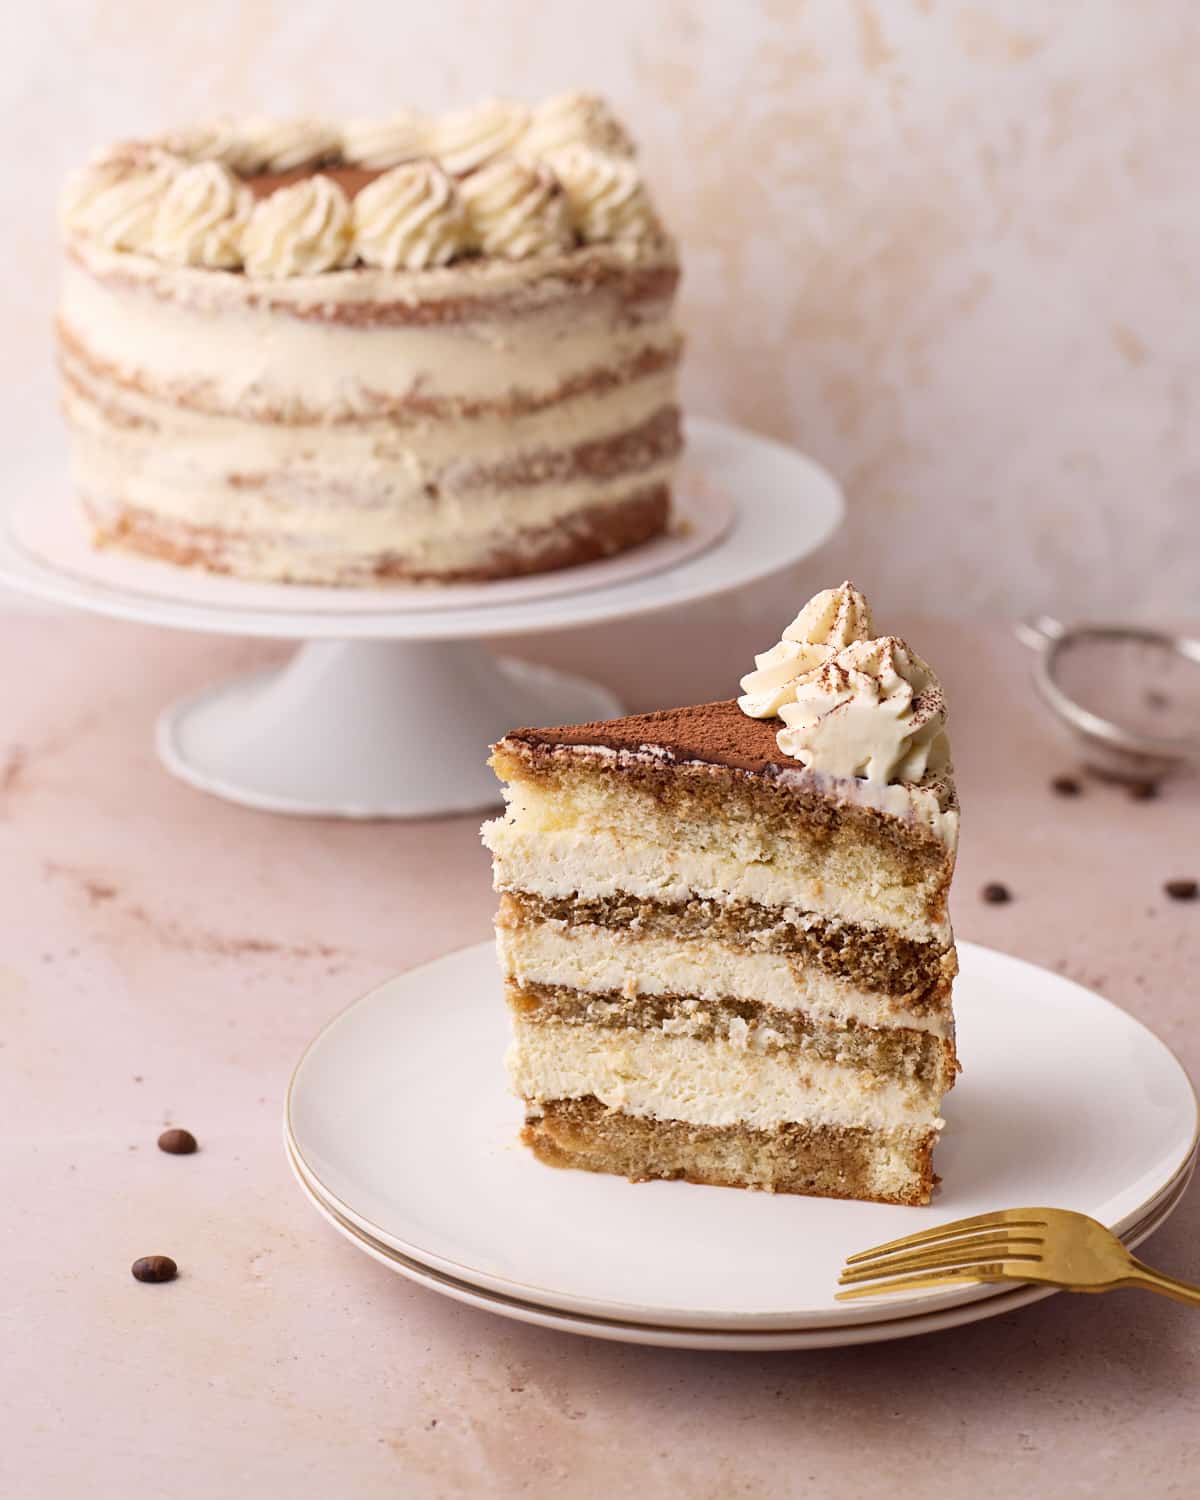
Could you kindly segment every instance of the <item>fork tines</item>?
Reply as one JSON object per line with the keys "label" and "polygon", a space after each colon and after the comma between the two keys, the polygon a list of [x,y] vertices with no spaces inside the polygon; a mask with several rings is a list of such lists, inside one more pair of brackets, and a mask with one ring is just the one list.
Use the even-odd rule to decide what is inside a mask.
{"label": "fork tines", "polygon": [[1047,1224],[1035,1210],[1006,1210],[964,1219],[885,1243],[849,1257],[838,1284],[855,1288],[838,1294],[839,1300],[890,1292],[998,1279],[1040,1260]]}

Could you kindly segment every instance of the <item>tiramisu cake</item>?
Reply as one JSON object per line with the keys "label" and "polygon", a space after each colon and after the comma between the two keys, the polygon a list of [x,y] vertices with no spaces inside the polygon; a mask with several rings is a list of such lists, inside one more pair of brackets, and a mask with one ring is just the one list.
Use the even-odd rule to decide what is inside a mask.
{"label": "tiramisu cake", "polygon": [[627,549],[664,531],[681,437],[675,378],[682,344],[672,317],[679,262],[645,189],[628,134],[601,99],[570,93],[532,108],[496,100],[456,115],[330,122],[313,119],[224,123],[108,148],[69,180],[60,210],[67,258],[57,332],[76,489],[97,542],[245,577],[342,585],[397,579],[484,580],[563,567]]}
{"label": "tiramisu cake", "polygon": [[865,599],[849,583],[815,596],[744,681],[742,698],[570,727],[515,730],[495,746],[493,765],[506,784],[507,814],[485,828],[499,892],[498,948],[512,1014],[511,1081],[527,1110],[523,1139],[545,1163],[629,1175],[908,1204],[929,1202],[940,1102],[957,1072],[950,991],[957,964],[947,907],[959,823],[941,691],[929,666],[895,636],[876,636]]}

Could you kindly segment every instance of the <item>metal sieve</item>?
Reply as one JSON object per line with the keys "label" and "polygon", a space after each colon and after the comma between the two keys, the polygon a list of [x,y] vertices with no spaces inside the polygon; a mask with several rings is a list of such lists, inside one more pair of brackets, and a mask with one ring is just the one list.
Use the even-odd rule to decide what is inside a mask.
{"label": "metal sieve", "polygon": [[1189,763],[1200,764],[1200,640],[1137,627],[1102,625],[1065,625],[1052,617],[1040,616],[1017,625],[1017,637],[1036,652],[1032,674],[1040,697],[1083,748],[1087,764],[1100,771],[1123,779],[1155,779]]}

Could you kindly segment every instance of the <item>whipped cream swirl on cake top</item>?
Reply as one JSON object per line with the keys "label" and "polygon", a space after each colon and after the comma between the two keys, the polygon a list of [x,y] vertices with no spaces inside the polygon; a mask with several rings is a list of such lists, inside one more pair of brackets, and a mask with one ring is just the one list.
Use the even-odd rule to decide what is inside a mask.
{"label": "whipped cream swirl on cake top", "polygon": [[241,237],[253,207],[253,195],[226,167],[215,161],[204,161],[188,166],[174,179],[158,206],[153,231],[152,249],[159,260],[173,264],[229,269],[241,265]]}
{"label": "whipped cream swirl on cake top", "polygon": [[383,119],[360,118],[348,121],[342,130],[342,154],[345,160],[368,169],[389,168],[429,154],[431,142],[431,128],[428,120],[414,111],[405,110]]}
{"label": "whipped cream swirl on cake top", "polygon": [[229,167],[237,160],[242,140],[241,128],[235,120],[226,116],[195,124],[176,128],[157,138],[155,144],[165,151],[187,162],[216,161]]}
{"label": "whipped cream swirl on cake top", "polygon": [[243,235],[244,264],[248,273],[269,279],[320,273],[349,263],[354,258],[351,206],[345,194],[331,178],[317,174],[273,193],[256,204]]}
{"label": "whipped cream swirl on cake top", "polygon": [[367,264],[390,269],[416,270],[448,264],[467,242],[469,225],[461,199],[453,181],[433,161],[413,161],[387,171],[357,194],[353,206],[355,242],[359,256]]}
{"label": "whipped cream swirl on cake top", "polygon": [[67,179],[60,201],[60,219],[65,232],[82,235],[112,250],[145,253],[151,248],[159,207],[180,169],[180,162],[168,154],[152,149],[134,147],[127,150],[119,147],[96,158]]}
{"label": "whipped cream swirl on cake top", "polygon": [[783,633],[780,643],[769,651],[756,656],[756,670],[741,680],[744,696],[738,700],[742,711],[752,718],[769,718],[777,715],[782,704],[794,701],[796,684],[845,646],[871,638],[874,628],[867,600],[847,581],[838,588],[822,591],[810,600]]}
{"label": "whipped cream swirl on cake top", "polygon": [[462,181],[461,189],[476,242],[483,254],[518,259],[532,255],[566,250],[574,242],[566,198],[554,174],[540,164],[505,155]]}
{"label": "whipped cream swirl on cake top", "polygon": [[[150,256],[161,263],[276,279],[360,266],[403,273],[435,269],[476,256],[513,261],[611,247],[617,261],[672,257],[672,249],[634,160],[634,144],[608,104],[597,95],[577,91],[548,98],[535,107],[495,98],[472,109],[433,117],[408,108],[382,118],[333,122],[321,117],[215,119],[111,148],[70,180],[62,201],[62,227],[67,240],[90,241],[108,250]],[[380,185],[379,175],[418,165],[411,176]],[[162,214],[159,207],[180,175],[185,179]],[[461,195],[448,196],[439,172]],[[456,208],[460,202],[468,223],[462,230]]]}
{"label": "whipped cream swirl on cake top", "polygon": [[443,116],[434,125],[431,141],[432,153],[449,174],[459,176],[474,172],[500,155],[515,148],[528,127],[531,116],[527,107],[512,101],[491,99],[472,109]]}
{"label": "whipped cream swirl on cake top", "polygon": [[225,164],[243,175],[284,172],[317,165],[337,158],[341,147],[341,133],[332,123],[315,117],[298,117],[289,119],[254,118],[239,125],[236,139],[224,147],[223,158]]}
{"label": "whipped cream swirl on cake top", "polygon": [[520,150],[529,155],[542,157],[566,147],[580,145],[618,157],[633,157],[636,149],[629,135],[605,100],[594,94],[576,91],[555,96],[543,101],[534,111],[527,130],[521,140]]}
{"label": "whipped cream swirl on cake top", "polygon": [[943,694],[933,670],[897,636],[876,636],[867,600],[848,582],[813,597],[788,628],[778,646],[756,658],[756,670],[742,680],[744,695],[738,701],[742,711],[755,718],[779,717],[784,725],[775,738],[781,751],[814,771],[842,777],[859,777],[873,783],[914,783],[947,766],[949,757]]}
{"label": "whipped cream swirl on cake top", "polygon": [[574,144],[553,152],[545,159],[566,192],[573,225],[585,243],[609,241],[635,244],[655,238],[661,232],[655,214],[636,167],[632,161],[608,155],[585,145]]}

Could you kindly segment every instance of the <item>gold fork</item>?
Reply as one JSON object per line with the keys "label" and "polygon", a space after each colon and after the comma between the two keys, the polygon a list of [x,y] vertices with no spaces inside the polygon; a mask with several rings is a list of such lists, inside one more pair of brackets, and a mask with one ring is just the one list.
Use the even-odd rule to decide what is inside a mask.
{"label": "gold fork", "polygon": [[1050,1208],[1023,1208],[998,1211],[959,1220],[874,1247],[849,1257],[838,1284],[853,1288],[836,1294],[839,1301],[891,1293],[999,1281],[1038,1282],[1077,1292],[1102,1292],[1123,1287],[1141,1287],[1200,1307],[1200,1288],[1156,1271],[1138,1261],[1113,1233],[1095,1220],[1080,1213]]}

